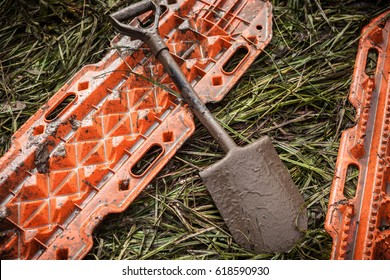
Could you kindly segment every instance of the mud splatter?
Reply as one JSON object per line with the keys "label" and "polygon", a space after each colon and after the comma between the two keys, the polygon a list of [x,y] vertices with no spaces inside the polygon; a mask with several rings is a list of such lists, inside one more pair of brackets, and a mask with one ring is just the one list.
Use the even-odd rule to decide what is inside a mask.
{"label": "mud splatter", "polygon": [[11,213],[9,209],[5,206],[1,206],[0,209],[0,221],[1,221],[11,215]]}
{"label": "mud splatter", "polygon": [[81,125],[81,122],[75,118],[77,117],[73,115],[73,116],[70,117],[69,122],[73,130],[77,130]]}
{"label": "mud splatter", "polygon": [[67,154],[67,153],[66,149],[64,145],[62,145],[58,147],[54,154],[54,156],[59,157],[60,157],[64,158]]}
{"label": "mud splatter", "polygon": [[44,143],[39,147],[38,148],[36,152],[35,160],[34,162],[38,172],[42,174],[47,174],[49,171],[49,159],[50,157],[49,146],[53,146],[54,144],[54,142],[52,141],[48,141]]}

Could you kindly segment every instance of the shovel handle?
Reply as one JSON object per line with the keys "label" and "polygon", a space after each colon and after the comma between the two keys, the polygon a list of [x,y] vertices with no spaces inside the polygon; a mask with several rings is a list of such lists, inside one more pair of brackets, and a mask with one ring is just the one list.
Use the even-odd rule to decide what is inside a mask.
{"label": "shovel handle", "polygon": [[[142,41],[147,42],[151,37],[155,37],[158,32],[158,24],[159,18],[161,14],[161,9],[159,5],[153,1],[149,0],[145,0],[129,6],[116,12],[111,14],[109,17],[112,24],[120,33],[128,36],[134,39],[138,39]],[[130,21],[134,19],[138,16],[143,14],[147,12],[153,12],[154,14],[153,24],[146,26],[142,26],[141,24],[135,25],[125,24],[124,21]]]}
{"label": "shovel handle", "polygon": [[149,0],[145,0],[136,3],[111,14],[110,16],[118,21],[122,22],[123,21],[127,21],[133,19],[138,16],[148,11],[159,8],[155,3]]}
{"label": "shovel handle", "polygon": [[[160,12],[160,7],[153,0],[147,0],[132,5],[110,15],[113,26],[121,33],[130,37],[144,41],[150,48],[155,57],[160,61],[180,92],[192,111],[199,120],[208,130],[219,144],[226,154],[233,148],[237,147],[233,140],[223,128],[209,110],[202,102],[174,59],[168,50],[168,48],[158,33],[158,23]],[[133,19],[134,17],[150,10],[155,10],[155,19],[153,26],[147,28],[135,27],[124,24],[120,22],[122,20]]]}

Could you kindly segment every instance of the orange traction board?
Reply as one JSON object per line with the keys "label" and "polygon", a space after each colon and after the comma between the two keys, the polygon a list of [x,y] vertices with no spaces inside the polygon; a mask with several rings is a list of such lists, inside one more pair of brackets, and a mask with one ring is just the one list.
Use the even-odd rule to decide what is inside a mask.
{"label": "orange traction board", "polygon": [[[357,113],[355,126],[343,132],[338,155],[325,226],[326,230],[333,238],[331,259],[390,259],[390,151],[389,147],[390,119],[390,11],[387,11],[373,20],[370,24],[363,29],[358,51],[349,98]],[[357,168],[358,178],[357,182],[353,187],[355,194],[349,197],[350,190],[348,186],[351,180],[347,175],[349,169]]]}

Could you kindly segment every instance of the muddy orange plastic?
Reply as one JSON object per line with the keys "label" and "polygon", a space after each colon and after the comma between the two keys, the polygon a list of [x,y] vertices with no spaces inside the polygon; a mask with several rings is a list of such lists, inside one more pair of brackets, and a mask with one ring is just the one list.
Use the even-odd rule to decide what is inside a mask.
{"label": "muddy orange plastic", "polygon": [[[194,131],[194,124],[191,112],[183,102],[161,64],[154,59],[146,45],[126,37],[117,36],[113,41],[113,49],[97,64],[85,66],[64,85],[51,99],[16,132],[12,139],[12,147],[0,160],[0,192],[1,228],[0,251],[2,259],[79,259],[84,257],[92,246],[92,232],[107,214],[124,211],[129,205],[173,156]],[[159,20],[159,30],[173,56],[204,102],[215,102],[221,100],[234,85],[271,39],[271,4],[262,0],[208,1],[183,0],[162,2],[164,12]],[[144,165],[143,160],[152,150],[155,155],[152,161]],[[147,14],[139,17],[146,24],[150,20]],[[244,49],[245,55],[237,59]]]}
{"label": "muddy orange plastic", "polygon": [[[331,191],[325,227],[333,239],[331,259],[390,259],[390,152],[389,148],[390,118],[390,19],[390,10],[376,18],[362,30],[353,78],[349,96],[349,100],[356,110],[356,125],[344,131],[341,140],[334,178]],[[352,166],[357,167],[359,174],[354,198],[348,198],[345,194],[347,171]]]}

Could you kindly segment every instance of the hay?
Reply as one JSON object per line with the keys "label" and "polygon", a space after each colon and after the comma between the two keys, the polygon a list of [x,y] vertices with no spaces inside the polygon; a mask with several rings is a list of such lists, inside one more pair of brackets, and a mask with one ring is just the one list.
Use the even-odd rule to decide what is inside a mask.
{"label": "hay", "polygon": [[[272,1],[274,6],[274,35],[270,44],[235,87],[221,103],[209,106],[217,118],[221,120],[239,145],[245,145],[264,135],[271,137],[281,157],[306,200],[309,213],[309,229],[303,239],[289,253],[273,255],[265,254],[255,255],[239,247],[232,239],[207,191],[198,176],[198,172],[224,156],[206,130],[197,122],[196,132],[130,207],[124,213],[109,216],[94,234],[94,246],[87,258],[92,259],[328,259],[331,248],[331,241],[323,226],[341,131],[354,124],[355,113],[347,100],[355,59],[360,30],[372,18],[390,7],[381,0],[376,5],[360,1],[318,1],[290,0],[286,1]],[[107,51],[114,32],[107,20],[107,14],[126,5],[125,1],[67,1],[47,0],[34,4],[26,0],[5,0],[0,3],[1,16],[0,21],[0,148],[1,155],[9,148],[11,135],[32,115],[75,73],[85,64],[97,62]]]}

